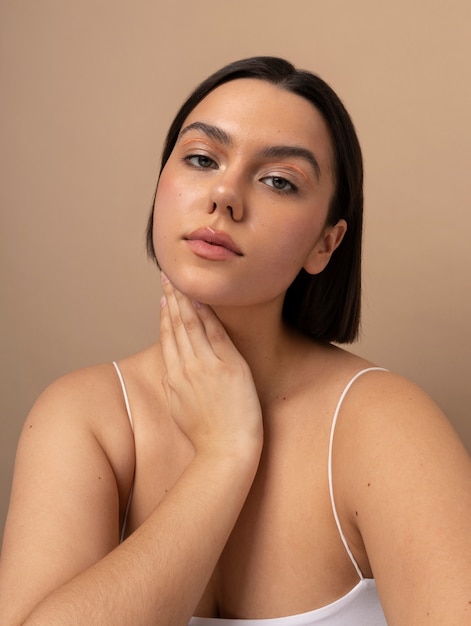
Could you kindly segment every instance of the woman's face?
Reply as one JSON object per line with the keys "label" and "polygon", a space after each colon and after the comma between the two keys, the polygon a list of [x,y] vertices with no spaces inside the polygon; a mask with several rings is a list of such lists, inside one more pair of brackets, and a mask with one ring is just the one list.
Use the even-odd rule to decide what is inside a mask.
{"label": "woman's face", "polygon": [[184,123],[175,146],[161,174],[156,195],[153,238],[159,265],[178,289],[195,299],[213,305],[253,305],[283,299],[286,290],[303,266],[311,274],[321,272],[343,236],[346,227],[342,219],[335,227],[324,227],[334,189],[332,145],[326,125],[318,111],[305,99],[271,84],[255,79],[238,79],[216,88],[193,110]]}

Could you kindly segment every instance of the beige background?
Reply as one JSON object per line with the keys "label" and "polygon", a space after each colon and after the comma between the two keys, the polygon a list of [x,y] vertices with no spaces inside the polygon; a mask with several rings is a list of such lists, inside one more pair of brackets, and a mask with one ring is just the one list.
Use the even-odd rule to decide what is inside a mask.
{"label": "beige background", "polygon": [[469,360],[471,307],[469,234],[471,230],[471,3],[467,0],[398,0],[394,2],[375,0],[262,0],[183,2],[96,0],[0,0],[1,139],[1,330],[0,533],[6,509],[15,448],[22,421],[38,393],[54,378],[75,368],[124,356],[156,340],[159,291],[156,271],[145,258],[143,233],[156,179],[162,138],[178,104],[200,79],[229,60],[255,54],[278,54],[321,74],[341,95],[354,118],[364,149],[366,172],[365,304],[362,341],[352,349],[417,381],[442,406],[471,450]]}

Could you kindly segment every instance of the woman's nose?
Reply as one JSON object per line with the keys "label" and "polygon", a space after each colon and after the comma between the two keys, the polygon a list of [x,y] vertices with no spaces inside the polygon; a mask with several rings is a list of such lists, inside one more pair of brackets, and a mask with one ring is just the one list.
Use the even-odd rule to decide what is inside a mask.
{"label": "woman's nose", "polygon": [[228,211],[233,220],[239,221],[243,218],[244,210],[242,198],[240,192],[235,184],[226,180],[224,181],[219,181],[214,187],[210,199],[210,213],[217,211]]}

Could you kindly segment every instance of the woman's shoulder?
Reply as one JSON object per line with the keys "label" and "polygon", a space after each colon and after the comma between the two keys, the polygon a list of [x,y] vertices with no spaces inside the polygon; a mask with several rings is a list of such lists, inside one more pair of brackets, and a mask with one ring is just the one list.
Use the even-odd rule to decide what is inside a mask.
{"label": "woman's shoulder", "polygon": [[[133,448],[133,437],[122,385],[115,367],[112,362],[93,365],[66,373],[49,384],[38,397],[25,421],[23,433],[33,428],[60,440],[60,432],[75,433],[77,438],[92,436],[100,445],[111,460],[120,451]],[[153,350],[150,348],[119,361],[119,366],[127,385],[134,389],[138,385],[145,386],[140,380],[149,380]]]}
{"label": "woman's shoulder", "polygon": [[79,419],[91,425],[96,425],[108,414],[117,410],[121,406],[119,391],[119,380],[112,363],[102,363],[66,373],[50,383],[39,396],[33,406],[28,419],[33,417],[36,422],[39,418],[46,421],[62,419],[69,421]]}
{"label": "woman's shoulder", "polygon": [[334,457],[337,461],[340,472],[345,478],[346,492],[355,500],[367,485],[366,493],[370,494],[370,485],[397,485],[400,493],[400,485],[424,489],[423,472],[426,467],[430,477],[435,473],[445,475],[451,464],[460,465],[468,475],[471,468],[469,456],[450,422],[436,402],[417,384],[399,374],[387,370],[367,369],[364,375],[354,375],[338,409],[335,431]]}
{"label": "woman's shoulder", "polygon": [[398,443],[397,438],[402,435],[405,439],[415,437],[425,437],[454,436],[453,428],[440,408],[428,394],[416,383],[397,373],[336,346],[323,346],[320,356],[312,356],[312,370],[317,369],[320,375],[325,376],[324,385],[332,394],[338,409],[338,421],[336,437],[341,438],[345,434],[346,441],[358,441],[359,448],[371,449],[372,442],[381,442],[384,447],[394,447]]}
{"label": "woman's shoulder", "polygon": [[331,379],[339,383],[341,406],[339,403],[339,420],[345,430],[351,429],[357,433],[363,432],[367,441],[369,433],[387,430],[388,425],[396,431],[402,427],[406,429],[440,428],[448,427],[448,421],[436,403],[419,385],[403,376],[381,365],[367,360],[343,349],[331,346],[327,358]]}
{"label": "woman's shoulder", "polygon": [[156,355],[157,351],[155,345],[144,350],[124,358],[116,362],[109,362],[97,364],[72,371],[61,376],[49,384],[41,394],[36,402],[36,406],[59,404],[71,408],[75,407],[87,414],[89,418],[97,418],[108,410],[123,406],[123,400],[122,387],[118,372],[122,373],[123,377],[134,384],[148,380],[151,375],[151,371],[155,370]]}

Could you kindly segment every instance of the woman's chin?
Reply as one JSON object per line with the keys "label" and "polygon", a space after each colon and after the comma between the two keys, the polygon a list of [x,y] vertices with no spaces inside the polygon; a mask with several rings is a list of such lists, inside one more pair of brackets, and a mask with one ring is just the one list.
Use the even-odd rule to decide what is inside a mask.
{"label": "woman's chin", "polygon": [[193,272],[183,271],[175,269],[172,265],[160,264],[161,269],[169,279],[173,287],[192,300],[212,306],[239,306],[240,295],[235,293],[232,287],[230,293],[226,293],[227,284],[217,284],[215,277],[201,276],[197,275]]}

